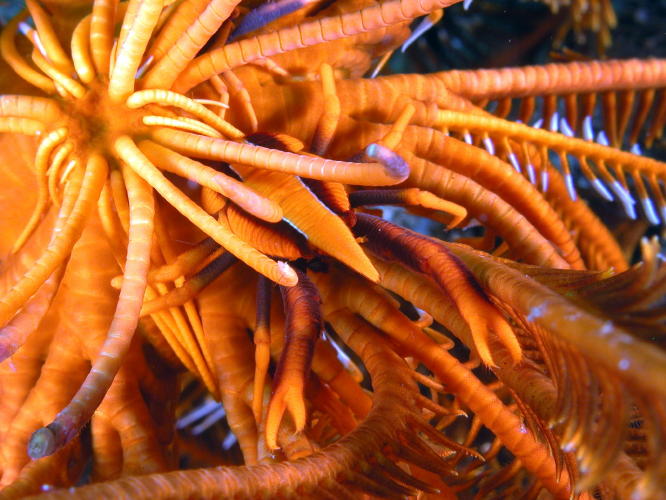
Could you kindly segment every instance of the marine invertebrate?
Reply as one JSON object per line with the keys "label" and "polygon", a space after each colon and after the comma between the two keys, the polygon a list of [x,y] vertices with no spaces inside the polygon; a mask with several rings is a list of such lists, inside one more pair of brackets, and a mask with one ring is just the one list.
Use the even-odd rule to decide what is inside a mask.
{"label": "marine invertebrate", "polygon": [[[58,487],[74,484],[86,459],[91,461],[90,485],[66,494],[150,497],[325,494],[352,496],[358,491],[384,496],[469,490],[482,494],[498,488],[507,497],[527,485],[535,496],[543,487],[556,497],[623,494],[618,477],[630,477],[633,489],[649,497],[662,487],[666,354],[661,350],[663,269],[654,244],[644,244],[644,263],[630,268],[615,239],[575,193],[570,164],[576,163],[601,195],[618,197],[628,214],[635,216],[633,190],[652,223],[664,217],[665,164],[588,140],[596,93],[603,91],[612,143],[619,146],[633,112],[630,142],[642,134],[654,94],[666,85],[666,64],[659,60],[564,64],[534,68],[357,79],[374,59],[397,47],[407,37],[410,20],[451,5],[454,1],[335,2],[281,16],[283,3],[252,10],[230,1],[95,1],[69,30],[37,0],[27,2],[34,29],[19,15],[2,30],[0,49],[11,69],[47,96],[16,93],[0,97],[2,131],[39,138],[30,164],[38,188],[30,216],[6,227],[12,254],[3,265],[4,289],[0,302],[2,357],[2,480],[7,496],[36,492],[45,477],[58,474]],[[220,401],[246,467],[174,471],[176,455],[175,408],[180,396],[200,401],[203,388]],[[487,231],[475,250],[417,234],[369,214],[365,206],[402,204],[416,213],[452,224],[476,218]],[[521,118],[531,118],[534,95],[545,95],[542,129],[507,122],[513,99],[522,98]],[[361,387],[362,372],[338,360],[337,346],[357,354],[370,377],[371,395]],[[453,341],[430,327],[431,315],[472,353],[464,364],[448,351]],[[662,104],[653,111],[646,133],[649,141],[661,133],[666,115]],[[220,457],[190,442],[189,454],[212,466]],[[211,409],[219,416],[220,405],[205,405],[180,419],[180,426]],[[194,377],[195,395],[181,394],[173,380],[183,380]],[[12,183],[24,182],[23,163],[6,167]],[[500,100],[493,118],[481,107],[487,100]],[[275,465],[269,452],[279,447],[285,461]],[[656,331],[656,342],[629,332]],[[502,83],[465,88],[468,80]],[[559,98],[566,101],[563,118],[555,111]],[[641,428],[628,438],[630,417]],[[620,108],[607,104],[620,91]],[[499,453],[503,448],[513,455],[509,464]],[[505,260],[480,251],[504,252]],[[636,452],[632,439],[646,443]]]}

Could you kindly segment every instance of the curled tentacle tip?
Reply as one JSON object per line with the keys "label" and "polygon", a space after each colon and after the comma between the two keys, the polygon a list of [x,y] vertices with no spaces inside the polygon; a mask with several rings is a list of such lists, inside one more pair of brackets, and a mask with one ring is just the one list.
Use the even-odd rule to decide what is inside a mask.
{"label": "curled tentacle tip", "polygon": [[38,459],[53,454],[56,450],[56,441],[54,432],[47,427],[42,427],[33,433],[28,444],[28,455],[33,459]]}
{"label": "curled tentacle tip", "polygon": [[396,184],[405,180],[409,177],[410,171],[408,164],[396,153],[388,148],[376,143],[372,143],[365,148],[365,155],[372,159],[377,161],[383,165],[386,169],[387,174],[396,181]]}
{"label": "curled tentacle tip", "polygon": [[298,282],[298,277],[296,272],[289,266],[287,262],[279,261],[277,264],[280,277],[279,284],[285,286],[290,287],[295,286]]}

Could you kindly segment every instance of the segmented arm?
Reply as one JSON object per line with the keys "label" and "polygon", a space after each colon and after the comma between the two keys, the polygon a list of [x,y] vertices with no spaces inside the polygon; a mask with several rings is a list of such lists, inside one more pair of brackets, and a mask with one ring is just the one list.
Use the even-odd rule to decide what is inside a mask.
{"label": "segmented arm", "polygon": [[125,167],[124,174],[130,206],[129,241],[122,286],[113,319],[100,352],[83,384],[67,407],[62,410],[51,424],[35,432],[31,438],[29,445],[29,453],[32,458],[39,458],[52,454],[63,446],[79,433],[81,427],[87,423],[107,392],[126,355],[138,323],[139,315],[146,288],[153,228],[154,206],[152,188],[133,172],[129,167]]}
{"label": "segmented arm", "polygon": [[54,100],[41,97],[5,94],[0,96],[0,116],[5,117],[28,118],[44,124],[48,123],[62,116],[59,106]]}
{"label": "segmented arm", "polygon": [[112,50],[114,39],[115,20],[116,16],[115,12],[119,4],[118,0],[96,0],[93,4],[91,16],[88,22],[89,45],[90,56],[92,60],[94,71],[100,75],[107,75],[109,71]]}
{"label": "segmented arm", "polygon": [[249,189],[245,184],[224,174],[191,159],[150,141],[141,141],[138,146],[155,165],[166,170],[192,180],[219,193],[228,198],[252,215],[268,222],[279,222],[284,215],[279,205]]}
{"label": "segmented arm", "polygon": [[15,41],[15,37],[18,26],[27,16],[27,11],[23,11],[13,18],[2,30],[0,37],[0,52],[3,58],[16,73],[23,79],[42,90],[48,94],[55,94],[56,88],[52,80],[41,73],[32,68],[19,53]]}
{"label": "segmented arm", "polygon": [[87,217],[93,210],[105,181],[107,169],[106,163],[100,155],[92,154],[89,160],[78,195],[70,216],[63,229],[51,243],[35,264],[13,288],[0,299],[0,324],[4,325],[53,272],[62,261],[67,258],[80,235]]}
{"label": "segmented arm", "polygon": [[[121,29],[127,32],[125,39],[121,34],[114,66],[109,79],[108,94],[112,101],[121,102],[134,91],[135,75],[141,63],[146,47],[159,18],[162,8],[162,0],[148,0],[141,2],[137,0],[130,0],[126,17]],[[130,20],[130,11],[136,8],[136,14]]]}
{"label": "segmented arm", "polygon": [[154,140],[179,152],[197,157],[232,163],[238,163],[265,169],[275,170],[316,179],[363,185],[390,185],[402,182],[410,173],[406,164],[387,155],[385,149],[373,143],[366,150],[367,155],[377,161],[372,163],[359,163],[338,161],[262,147],[249,144],[210,138],[170,129],[159,129],[152,132]]}
{"label": "segmented arm", "polygon": [[475,345],[483,362],[490,366],[494,365],[488,342],[488,332],[492,329],[499,339],[510,352],[515,363],[519,362],[522,356],[521,348],[511,328],[501,314],[492,304],[486,295],[460,261],[436,242],[411,231],[399,227],[376,217],[365,214],[357,214],[357,223],[354,229],[356,234],[367,238],[366,245],[375,253],[385,258],[394,259],[416,271],[430,275],[451,299],[470,326]]}
{"label": "segmented arm", "polygon": [[650,59],[646,60],[630,59],[625,60],[595,61],[560,63],[518,68],[490,69],[464,71],[456,70],[437,73],[433,76],[452,92],[477,102],[486,99],[497,99],[503,97],[521,97],[530,95],[557,94],[566,94],[574,90],[578,92],[596,92],[627,88],[640,89],[666,86],[666,59]]}
{"label": "segmented arm", "polygon": [[115,143],[114,148],[117,156],[134,169],[167,200],[207,234],[212,237],[221,245],[259,272],[273,280],[286,286],[293,286],[297,281],[296,273],[286,264],[275,262],[240,240],[219,224],[199,207],[171,184],[145,156],[128,136],[121,136]]}
{"label": "segmented arm", "polygon": [[146,75],[143,81],[144,88],[170,88],[183,70],[230,15],[240,0],[210,0],[204,9],[188,28],[181,33],[179,38],[174,44]]}
{"label": "segmented arm", "polygon": [[322,323],[319,294],[314,284],[303,273],[299,273],[299,283],[294,287],[281,289],[285,311],[285,344],[276,370],[274,386],[266,417],[266,443],[271,450],[277,448],[277,432],[285,410],[288,409],[294,421],[297,431],[302,431],[306,423],[306,411],[304,397],[304,390],[310,368],[315,343],[321,333]]}
{"label": "segmented arm", "polygon": [[390,0],[377,5],[373,5],[358,11],[308,22],[232,43],[198,57],[180,75],[174,86],[174,90],[184,93],[212,76],[259,59],[280,53],[342,38],[408,21],[437,9],[447,7],[461,0],[426,0],[419,2],[412,0]]}

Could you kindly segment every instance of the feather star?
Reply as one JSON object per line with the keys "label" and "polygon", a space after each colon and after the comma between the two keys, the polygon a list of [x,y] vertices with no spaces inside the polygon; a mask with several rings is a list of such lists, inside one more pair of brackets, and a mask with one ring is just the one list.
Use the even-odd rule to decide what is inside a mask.
{"label": "feather star", "polygon": [[[666,223],[666,164],[641,153],[661,139],[666,117],[666,60],[573,61],[526,67],[361,77],[377,73],[396,48],[410,44],[449,10],[459,16],[478,4],[459,0],[284,0],[244,3],[233,0],[26,0],[26,9],[7,22],[0,35],[0,139],[2,155],[0,281],[0,497],[109,498],[405,497],[418,495],[537,498],[544,489],[553,498],[659,498],[666,488],[666,314],[666,268],[658,239],[641,238],[649,227]],[[616,20],[609,0],[548,1],[551,10],[567,9],[559,40],[569,31],[596,30],[600,46],[607,46]],[[633,223],[623,229],[605,225],[583,198],[615,203]],[[398,211],[445,226],[447,238],[436,238],[398,225],[389,215]],[[410,22],[423,18],[411,37]],[[639,249],[640,262],[628,260]]]}

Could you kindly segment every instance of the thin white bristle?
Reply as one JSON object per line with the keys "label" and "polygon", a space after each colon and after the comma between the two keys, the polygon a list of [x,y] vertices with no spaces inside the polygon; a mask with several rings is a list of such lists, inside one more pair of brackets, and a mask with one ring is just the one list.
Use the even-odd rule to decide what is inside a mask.
{"label": "thin white bristle", "polygon": [[25,36],[29,37],[29,33],[33,30],[33,28],[25,22],[20,22],[18,25],[18,30]]}
{"label": "thin white bristle", "polygon": [[600,179],[596,178],[592,180],[592,187],[605,199],[609,201],[615,200],[610,191],[609,191]]}
{"label": "thin white bristle", "polygon": [[535,170],[534,171],[534,166],[532,164],[528,164],[527,167],[528,176],[531,183],[535,186],[537,185]]}
{"label": "thin white bristle", "polygon": [[214,411],[222,405],[220,403],[213,400],[208,400],[203,404],[193,409],[182,417],[176,421],[176,429],[181,429],[186,427],[190,425]]}
{"label": "thin white bristle", "polygon": [[25,36],[31,39],[34,43],[41,55],[48,58],[45,48],[42,43],[38,33],[34,28],[25,22],[20,22],[18,26],[19,31]]}
{"label": "thin white bristle", "polygon": [[204,105],[216,106],[224,108],[229,109],[229,105],[223,102],[209,99],[194,99],[194,101]]}
{"label": "thin white bristle", "polygon": [[510,162],[514,168],[518,173],[521,173],[521,168],[518,160],[516,156],[513,152],[512,152],[508,154],[508,158]]}
{"label": "thin white bristle", "polygon": [[594,139],[594,133],[592,125],[592,117],[588,115],[583,120],[583,138],[588,141],[593,141]]}
{"label": "thin white bristle", "polygon": [[602,130],[603,131],[599,131],[596,137],[596,142],[604,146],[609,146],[609,141],[604,131]]}
{"label": "thin white bristle", "polygon": [[401,46],[401,52],[404,53],[410,45],[420,37],[433,26],[433,24],[427,15],[425,18],[423,18],[419,24]]}
{"label": "thin white bristle", "polygon": [[231,431],[224,439],[222,443],[222,447],[225,451],[230,449],[236,444],[237,440],[236,436]]}
{"label": "thin white bristle", "polygon": [[653,202],[651,199],[646,197],[641,199],[641,203],[647,219],[652,225],[659,225],[661,221],[658,216]]}
{"label": "thin white bristle", "polygon": [[220,404],[217,409],[208,415],[201,423],[194,427],[193,427],[191,431],[193,435],[198,435],[204,432],[226,416],[225,410]]}
{"label": "thin white bristle", "polygon": [[154,59],[154,55],[151,55],[144,61],[138,69],[135,75],[135,79],[140,79],[145,73],[152,63]]}
{"label": "thin white bristle", "polygon": [[619,181],[614,181],[611,185],[611,189],[617,196],[622,204],[626,214],[630,219],[636,220],[635,201],[630,194]]}
{"label": "thin white bristle", "polygon": [[575,135],[574,131],[573,131],[565,118],[560,119],[560,129],[563,134],[569,137],[575,137]]}
{"label": "thin white bristle", "polygon": [[541,180],[542,190],[544,193],[548,191],[549,178],[548,171],[544,169],[541,173]]}
{"label": "thin white bristle", "polygon": [[384,66],[387,61],[387,59],[385,58],[381,58],[376,65],[371,74],[369,78],[373,79],[377,77],[379,73]]}
{"label": "thin white bristle", "polygon": [[492,155],[496,154],[495,153],[495,149],[494,144],[491,138],[486,136],[483,140],[484,146],[488,153]]}
{"label": "thin white bristle", "polygon": [[570,198],[575,202],[577,198],[577,194],[575,188],[573,179],[571,174],[566,172],[565,177],[565,184]]}

